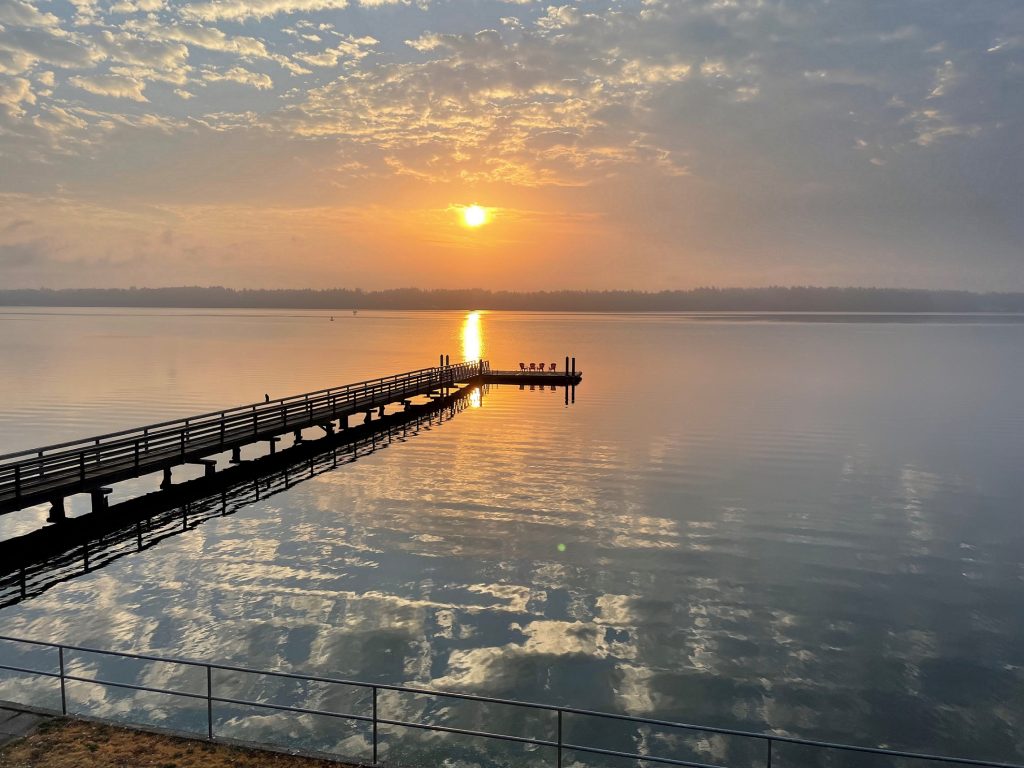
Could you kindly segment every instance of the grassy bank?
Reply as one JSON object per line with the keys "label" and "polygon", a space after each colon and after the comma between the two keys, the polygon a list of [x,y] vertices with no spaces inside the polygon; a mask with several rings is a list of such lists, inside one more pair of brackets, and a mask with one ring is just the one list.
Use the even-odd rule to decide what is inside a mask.
{"label": "grassy bank", "polygon": [[341,764],[330,761],[287,755],[172,736],[149,733],[110,725],[58,718],[42,723],[35,732],[0,749],[0,768],[194,768],[339,768]]}

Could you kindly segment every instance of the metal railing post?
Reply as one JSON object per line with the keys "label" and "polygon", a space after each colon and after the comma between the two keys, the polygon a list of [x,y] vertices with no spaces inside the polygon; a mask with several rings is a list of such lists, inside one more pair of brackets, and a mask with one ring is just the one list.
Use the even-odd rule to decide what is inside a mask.
{"label": "metal railing post", "polygon": [[378,688],[374,685],[372,688],[372,762],[375,766],[378,762]]}
{"label": "metal railing post", "polygon": [[63,646],[58,646],[59,669],[61,696],[61,710],[63,715],[67,715],[66,692],[65,667],[64,656],[64,650]]}
{"label": "metal railing post", "polygon": [[561,708],[557,712],[557,768],[562,768],[562,762],[563,756],[562,752],[563,736],[563,712]]}
{"label": "metal railing post", "polygon": [[773,740],[769,738],[767,741],[767,747],[766,768],[772,768]]}
{"label": "metal railing post", "polygon": [[212,688],[212,667],[208,664],[206,665],[207,697],[208,740],[212,741],[214,737],[213,728],[213,724],[212,709],[213,705]]}

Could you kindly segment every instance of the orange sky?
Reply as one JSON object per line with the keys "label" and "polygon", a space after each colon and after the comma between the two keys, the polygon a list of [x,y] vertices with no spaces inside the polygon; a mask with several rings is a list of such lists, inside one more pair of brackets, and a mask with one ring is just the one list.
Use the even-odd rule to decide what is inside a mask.
{"label": "orange sky", "polygon": [[[842,4],[812,4],[815,12],[795,14],[786,3],[649,0],[557,6],[487,0],[457,7],[429,0],[413,5],[377,0],[184,0],[122,0],[107,7],[78,1],[59,8],[41,0],[0,0],[0,284],[5,287],[221,284],[239,287],[325,287],[646,288],[793,283],[1023,289],[1024,240],[1021,101],[1004,98],[1024,83],[1024,20],[1019,3],[996,0],[975,7],[970,26],[960,23],[958,0],[904,4],[883,14]],[[474,202],[492,211],[489,223],[473,231],[461,226],[458,209]]]}

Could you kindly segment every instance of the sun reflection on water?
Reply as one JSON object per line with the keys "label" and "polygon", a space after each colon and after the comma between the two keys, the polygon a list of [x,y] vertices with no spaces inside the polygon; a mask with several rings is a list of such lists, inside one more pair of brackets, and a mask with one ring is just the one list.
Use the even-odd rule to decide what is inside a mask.
{"label": "sun reflection on water", "polygon": [[[480,360],[483,356],[483,343],[481,317],[480,311],[470,311],[466,316],[461,331],[462,351],[463,359],[467,361]],[[481,390],[477,389],[470,393],[470,407],[479,408],[482,404]]]}
{"label": "sun reflection on water", "polygon": [[483,354],[483,345],[481,321],[481,313],[477,311],[471,311],[466,316],[461,330],[462,350],[463,359],[467,361],[473,361],[481,359]]}

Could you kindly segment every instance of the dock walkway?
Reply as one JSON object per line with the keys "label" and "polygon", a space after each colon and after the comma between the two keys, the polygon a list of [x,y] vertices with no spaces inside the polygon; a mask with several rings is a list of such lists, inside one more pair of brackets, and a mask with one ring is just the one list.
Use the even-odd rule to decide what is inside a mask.
{"label": "dock walkway", "polygon": [[[94,509],[104,507],[109,484],[163,470],[165,484],[170,485],[172,467],[188,464],[202,464],[211,475],[217,463],[208,457],[231,450],[233,463],[240,461],[241,447],[266,440],[274,452],[279,437],[292,431],[300,441],[302,429],[319,426],[328,433],[348,427],[349,418],[363,413],[368,423],[375,415],[382,416],[386,406],[398,403],[407,406],[413,397],[437,395],[460,386],[477,386],[484,383],[511,383],[506,373],[517,374],[516,383],[525,381],[524,375],[513,372],[492,372],[488,361],[481,360],[451,365],[443,365],[268,401],[241,406],[0,456],[0,515],[46,501],[51,503],[51,521],[64,518],[64,497],[79,493],[91,493]],[[582,374],[568,371],[524,374],[534,383],[576,385]]]}

